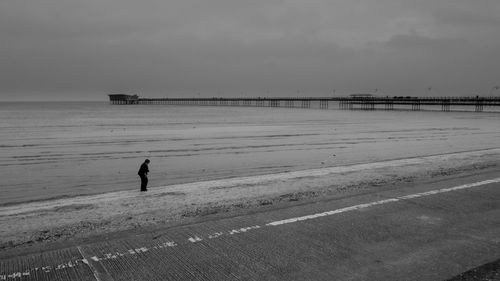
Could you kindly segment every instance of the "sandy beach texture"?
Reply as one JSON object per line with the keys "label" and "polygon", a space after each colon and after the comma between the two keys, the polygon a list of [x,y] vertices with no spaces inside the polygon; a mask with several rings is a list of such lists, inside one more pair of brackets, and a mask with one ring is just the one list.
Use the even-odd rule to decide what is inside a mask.
{"label": "sandy beach texture", "polygon": [[146,193],[141,193],[136,190],[113,192],[103,194],[36,202],[0,207],[0,225],[10,227],[1,227],[0,234],[2,240],[0,245],[3,249],[36,243],[108,233],[143,227],[160,227],[166,223],[179,222],[186,218],[203,216],[223,212],[260,207],[324,196],[339,197],[368,191],[385,189],[401,182],[417,182],[425,179],[476,171],[497,166],[500,153],[500,149],[484,150],[395,160],[371,163],[253,176],[153,187]]}
{"label": "sandy beach texture", "polygon": [[[444,176],[475,172],[499,166],[500,114],[464,112],[366,112],[360,111],[242,108],[143,106],[119,106],[70,104],[64,111],[48,106],[42,110],[38,107],[24,109],[24,115],[9,106],[0,110],[2,137],[0,160],[2,181],[0,207],[0,248],[5,249],[47,242],[86,237],[125,230],[170,225],[213,214],[279,206],[312,198],[340,197],[395,187],[402,183],[415,183]],[[151,159],[150,187],[147,193],[139,193],[138,166],[146,157]]]}

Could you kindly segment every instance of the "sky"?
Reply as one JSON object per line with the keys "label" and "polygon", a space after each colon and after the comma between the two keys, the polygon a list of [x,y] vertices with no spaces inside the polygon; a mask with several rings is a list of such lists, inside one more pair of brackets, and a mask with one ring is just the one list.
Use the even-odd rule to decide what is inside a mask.
{"label": "sky", "polygon": [[0,101],[13,100],[103,100],[110,93],[136,92],[145,97],[280,96],[340,96],[352,93],[374,93],[378,95],[462,96],[467,95],[500,96],[500,90],[493,87],[500,85],[500,0],[250,0],[0,0]]}

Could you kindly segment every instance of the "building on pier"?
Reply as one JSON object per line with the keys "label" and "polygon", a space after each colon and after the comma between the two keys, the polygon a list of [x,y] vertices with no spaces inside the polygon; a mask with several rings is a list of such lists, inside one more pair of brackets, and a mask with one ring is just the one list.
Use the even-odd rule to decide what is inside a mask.
{"label": "building on pier", "polygon": [[109,94],[110,102],[112,104],[137,104],[139,100],[139,96],[135,94],[134,95],[120,94]]}

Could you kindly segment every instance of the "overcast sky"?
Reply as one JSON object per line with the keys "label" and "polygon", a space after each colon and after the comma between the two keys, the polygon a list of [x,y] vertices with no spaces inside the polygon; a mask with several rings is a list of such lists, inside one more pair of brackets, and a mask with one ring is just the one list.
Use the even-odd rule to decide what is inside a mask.
{"label": "overcast sky", "polygon": [[337,95],[359,92],[376,92],[385,95],[500,95],[493,87],[500,84],[500,0],[218,0],[0,0],[0,100],[27,99],[106,99],[106,94],[113,91],[138,91],[147,97],[178,96],[263,96],[332,95],[333,89]]}

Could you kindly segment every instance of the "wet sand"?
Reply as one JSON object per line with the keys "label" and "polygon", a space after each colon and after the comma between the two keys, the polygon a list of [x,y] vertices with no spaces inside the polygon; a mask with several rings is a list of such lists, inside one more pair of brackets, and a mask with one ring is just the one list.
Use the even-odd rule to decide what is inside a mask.
{"label": "wet sand", "polygon": [[500,149],[483,150],[419,157],[343,166],[338,166],[298,171],[179,184],[150,187],[148,192],[142,193],[137,190],[124,191],[35,202],[0,207],[0,225],[8,226],[0,229],[1,249],[8,249],[41,243],[80,238],[133,229],[150,227],[154,228],[180,223],[194,217],[202,217],[219,213],[228,213],[240,211],[256,210],[260,208],[286,206],[287,203],[312,199],[340,197],[395,188],[399,184],[409,184],[447,176],[458,176],[465,173],[475,173],[487,169],[496,168],[500,162]]}

